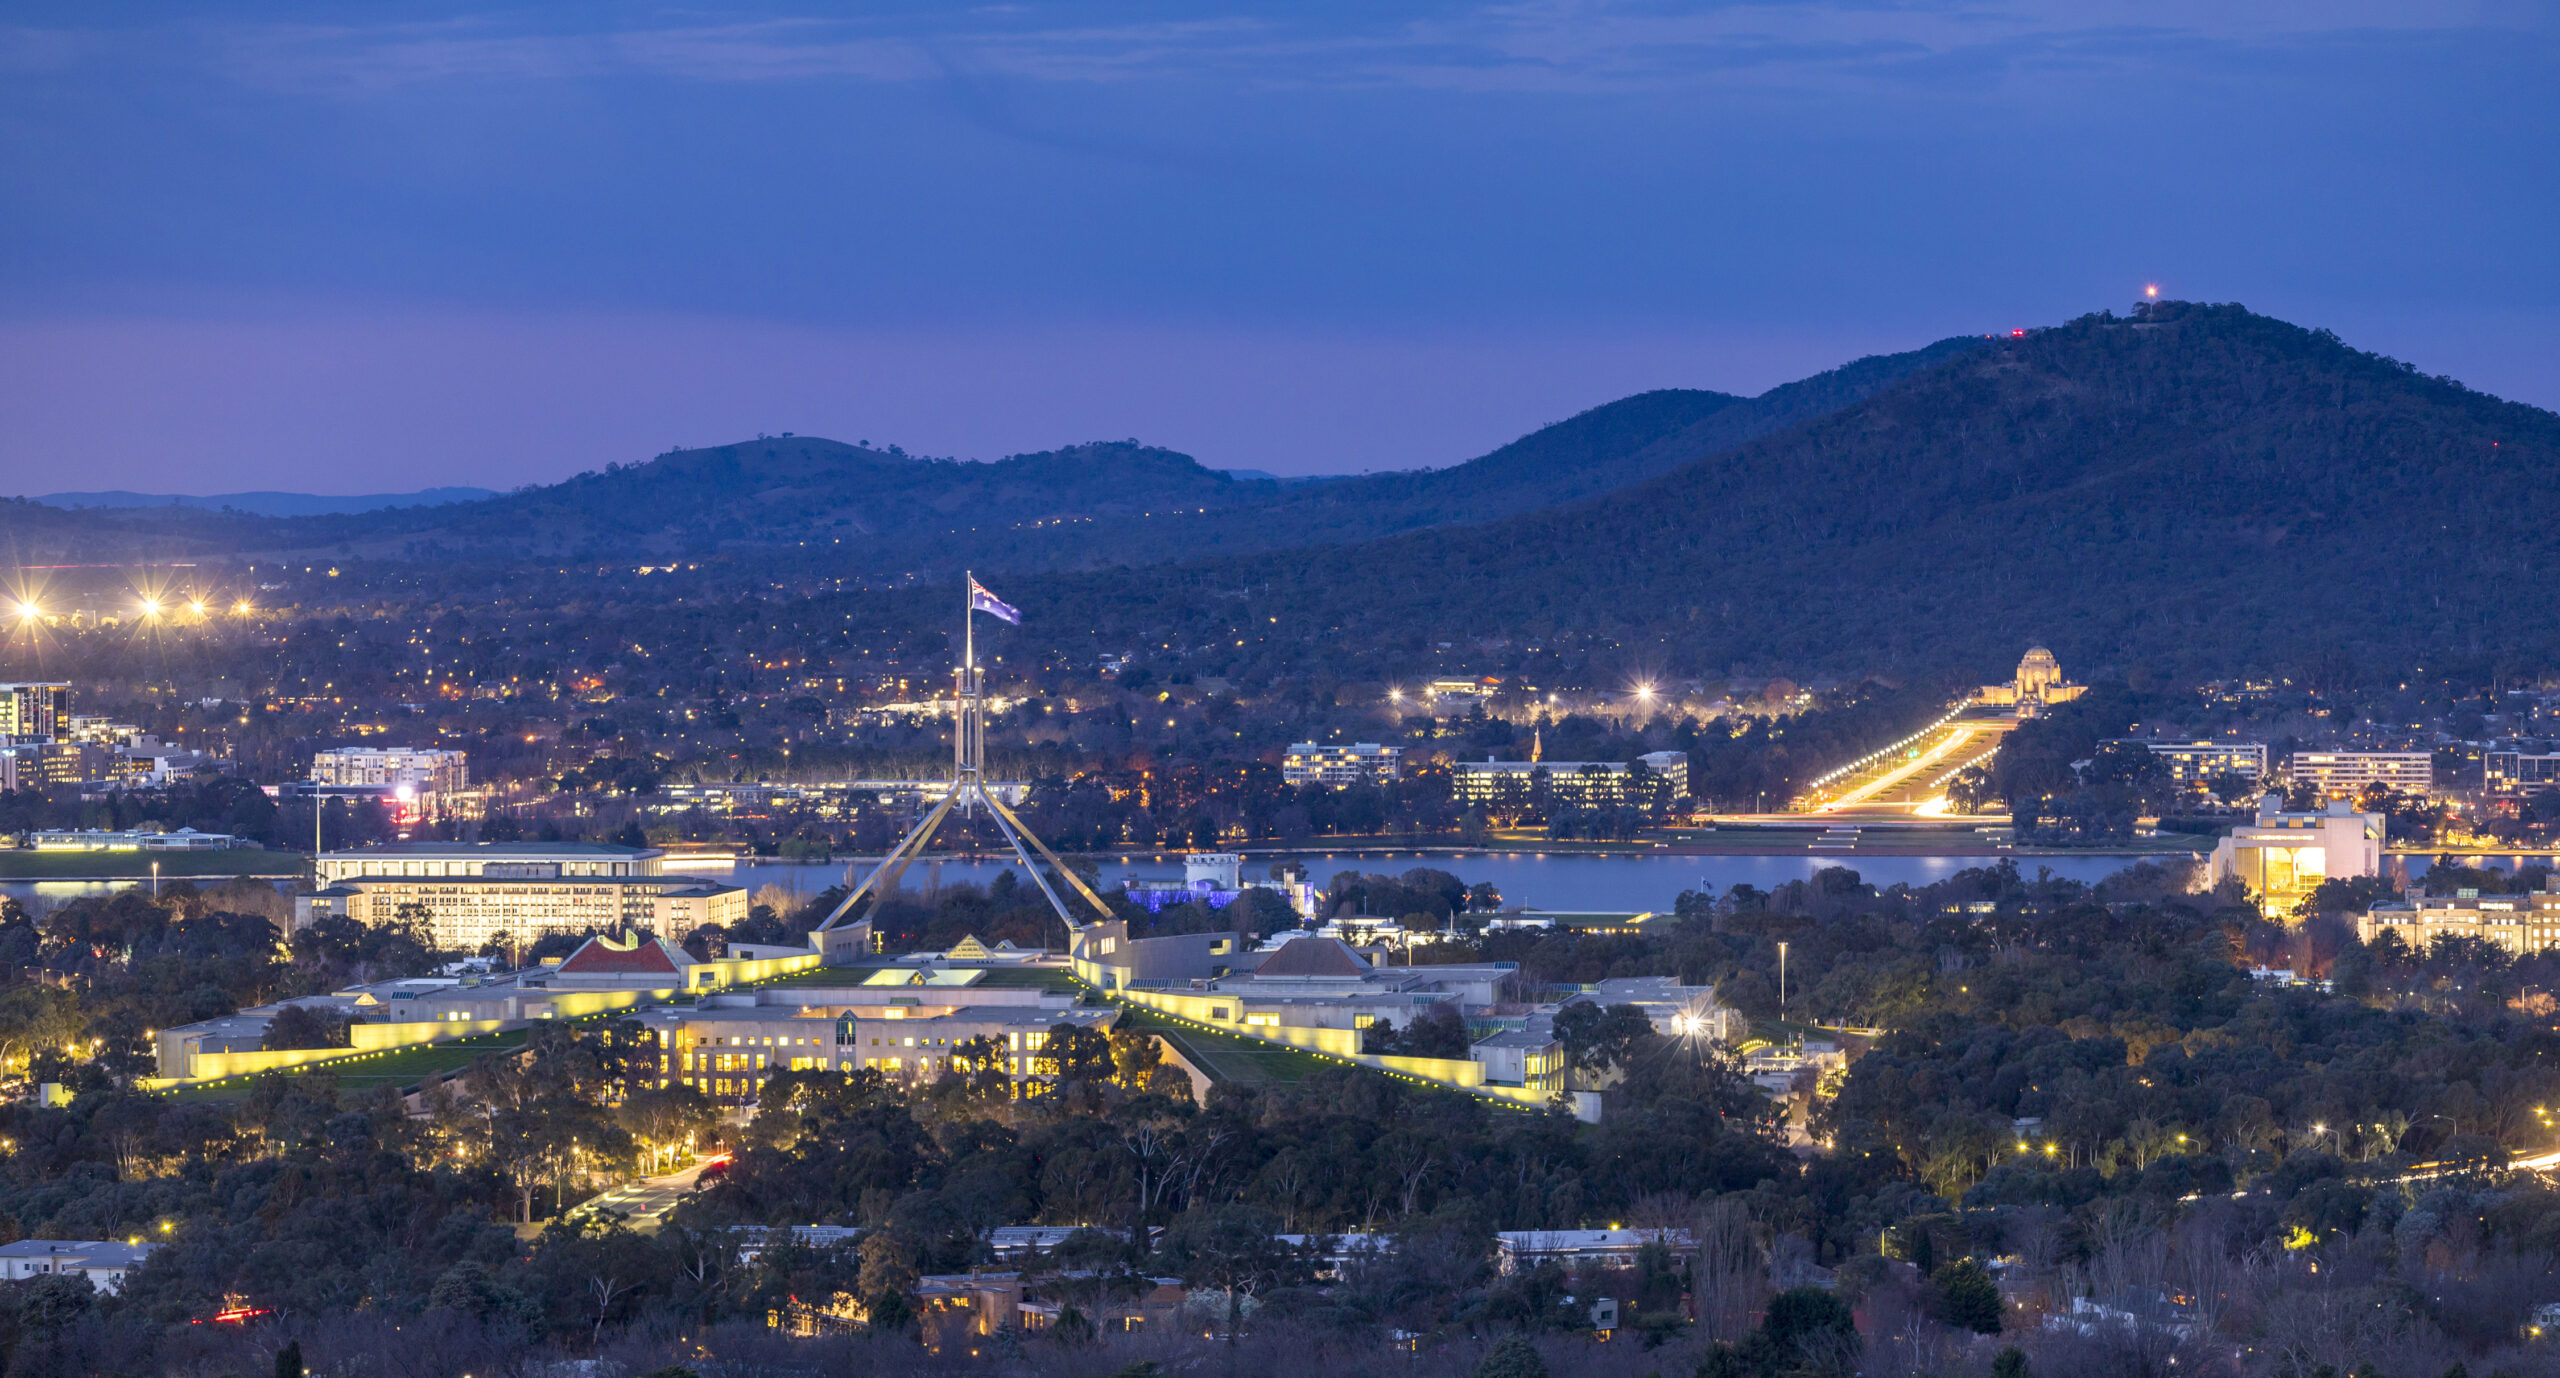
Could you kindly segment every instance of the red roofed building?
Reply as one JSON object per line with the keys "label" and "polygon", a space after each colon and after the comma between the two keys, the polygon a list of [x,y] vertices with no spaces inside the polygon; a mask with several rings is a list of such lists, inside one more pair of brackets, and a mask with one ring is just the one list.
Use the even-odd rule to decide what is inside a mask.
{"label": "red roofed building", "polygon": [[621,934],[605,933],[589,939],[553,970],[556,981],[566,986],[575,984],[683,988],[689,984],[688,973],[696,964],[689,954],[664,939],[627,930]]}
{"label": "red roofed building", "polygon": [[1284,942],[1251,972],[1255,981],[1281,979],[1314,980],[1354,980],[1367,976],[1372,970],[1372,966],[1338,938],[1306,936]]}

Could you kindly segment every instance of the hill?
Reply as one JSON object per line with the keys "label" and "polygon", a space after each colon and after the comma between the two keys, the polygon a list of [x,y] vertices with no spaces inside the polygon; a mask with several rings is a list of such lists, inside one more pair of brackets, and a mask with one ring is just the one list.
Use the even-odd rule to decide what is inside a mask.
{"label": "hill", "polygon": [[439,505],[480,500],[497,496],[494,490],[474,487],[438,487],[411,492],[355,495],[327,495],[272,491],[253,491],[209,495],[147,494],[121,490],[51,493],[34,500],[58,508],[190,508],[220,511],[225,509],[256,516],[296,516],[361,513],[388,508]]}
{"label": "hill", "polygon": [[1957,355],[1839,410],[1599,498],[1453,531],[1055,582],[1023,594],[1108,643],[1251,647],[1196,659],[1324,652],[1333,664],[1409,674],[1422,645],[1509,642],[1590,665],[1721,673],[1730,668],[1896,672],[1957,678],[2003,670],[2029,641],[2046,641],[2071,669],[2401,677],[2454,664],[2544,669],[2560,658],[2560,610],[2543,591],[2560,558],[2560,531],[2533,519],[2560,451],[2560,416],[2494,398],[2238,306],[2164,303],[2129,318],[2099,315]]}
{"label": "hill", "polygon": [[814,437],[780,436],[670,454],[480,500],[301,515],[263,515],[278,505],[233,502],[230,511],[101,501],[139,495],[69,494],[85,511],[17,504],[0,510],[0,532],[33,558],[194,559],[225,553],[245,559],[478,563],[655,561],[757,551],[780,573],[823,578],[1156,563],[1212,550],[1243,552],[1488,520],[1611,491],[1850,402],[1978,341],[1957,340],[1902,354],[1874,357],[1750,398],[1690,389],[1648,392],[1593,408],[1463,464],[1441,469],[1304,480],[1246,476],[1206,468],[1188,455],[1127,441],[1086,444],[980,463],[928,458]]}

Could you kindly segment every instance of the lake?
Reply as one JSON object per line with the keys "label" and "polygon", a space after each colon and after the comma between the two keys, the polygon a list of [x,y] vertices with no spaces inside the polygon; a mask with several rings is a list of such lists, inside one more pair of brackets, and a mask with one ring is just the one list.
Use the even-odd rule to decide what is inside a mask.
{"label": "lake", "polygon": [[[1490,882],[1508,902],[1533,908],[1575,911],[1668,911],[1683,890],[1724,891],[1741,882],[1766,890],[1829,866],[1847,866],[1869,883],[1924,885],[1975,867],[1997,865],[2002,858],[1978,856],[1606,856],[1501,852],[1459,855],[1406,852],[1310,852],[1295,856],[1319,887],[1346,869],[1395,875],[1419,866],[1449,872],[1468,884]],[[755,889],[770,883],[806,896],[868,874],[872,861],[813,865],[760,862],[686,871]],[[2059,877],[2095,882],[2147,857],[2094,855],[2017,857],[2021,872],[2032,878],[2041,866]],[[906,889],[989,882],[1011,863],[949,861],[911,865],[902,880]],[[1115,886],[1124,878],[1179,879],[1183,869],[1178,852],[1102,865],[1105,885]],[[1261,878],[1279,857],[1248,857],[1244,875]]]}
{"label": "lake", "polygon": [[[1490,882],[1508,902],[1543,909],[1594,911],[1667,911],[1684,888],[1720,893],[1741,882],[1766,890],[1829,866],[1846,866],[1876,886],[1929,884],[1971,868],[1998,864],[2000,857],[1911,855],[1605,856],[1503,852],[1457,855],[1409,852],[1308,852],[1296,856],[1320,887],[1343,870],[1397,874],[1417,866],[1450,872],[1467,883]],[[812,896],[850,875],[857,884],[874,863],[866,860],[817,864],[759,861],[729,866],[683,867],[681,873],[756,889],[768,884]],[[2147,857],[2120,854],[2018,855],[2015,862],[2027,877],[2047,868],[2056,876],[2093,883]],[[0,881],[0,893],[48,910],[79,896],[106,894],[138,882]],[[989,882],[1010,863],[948,861],[912,865],[904,878],[905,888]],[[1177,852],[1102,865],[1104,883],[1115,887],[1123,877],[1179,878],[1183,869]],[[2514,870],[2519,862],[2549,862],[2546,854],[2466,858],[2473,864]],[[2413,855],[2386,858],[2406,880],[2423,876],[2431,858]],[[1280,857],[1248,857],[1245,874],[1258,879]]]}

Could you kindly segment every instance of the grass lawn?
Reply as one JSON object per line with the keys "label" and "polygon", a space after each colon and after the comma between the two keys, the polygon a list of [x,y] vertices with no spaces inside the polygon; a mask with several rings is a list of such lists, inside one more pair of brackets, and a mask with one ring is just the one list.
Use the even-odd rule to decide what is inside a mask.
{"label": "grass lawn", "polygon": [[1148,1009],[1126,1005],[1121,1021],[1123,1026],[1154,1033],[1179,1047],[1193,1062],[1219,1080],[1240,1083],[1294,1083],[1326,1067],[1342,1065],[1303,1051],[1186,1024]]}
{"label": "grass lawn", "polygon": [[232,1078],[170,1091],[168,1097],[179,1102],[236,1100],[246,1097],[264,1076],[294,1077],[323,1071],[334,1075],[343,1101],[366,1097],[385,1084],[406,1092],[432,1075],[458,1072],[489,1052],[523,1047],[528,1030],[519,1029],[380,1052],[307,1067]]}
{"label": "grass lawn", "polygon": [[176,878],[293,877],[302,875],[308,866],[307,857],[299,853],[249,849],[156,852],[46,851],[0,849],[0,879],[115,878],[148,879],[157,860],[163,880]]}

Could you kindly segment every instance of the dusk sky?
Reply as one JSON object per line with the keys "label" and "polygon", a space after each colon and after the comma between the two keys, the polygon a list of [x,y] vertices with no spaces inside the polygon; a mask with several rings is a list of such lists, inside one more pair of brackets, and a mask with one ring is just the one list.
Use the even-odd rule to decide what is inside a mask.
{"label": "dusk sky", "polygon": [[0,24],[0,493],[71,489],[368,491],[539,482],[665,450],[788,430],[972,458],[1133,436],[1224,466],[1307,473],[1454,463],[1584,407],[1661,385],[1753,392],[1858,355],[2125,306],[2151,281],[2169,297],[2243,302],[2511,398],[2560,406],[2560,8],[2548,3],[1931,2],[1706,4],[1016,4],[808,9],[611,5],[21,3]]}

